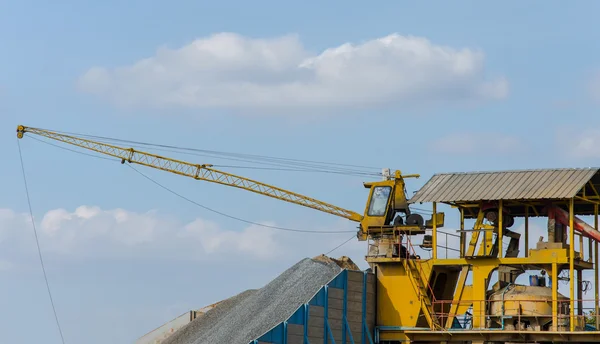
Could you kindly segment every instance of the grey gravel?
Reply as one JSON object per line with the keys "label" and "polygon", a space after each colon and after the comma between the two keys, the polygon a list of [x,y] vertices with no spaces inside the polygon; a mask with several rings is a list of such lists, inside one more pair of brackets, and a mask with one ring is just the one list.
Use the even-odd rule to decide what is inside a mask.
{"label": "grey gravel", "polygon": [[338,274],[342,269],[332,261],[320,261],[307,258],[302,260],[284,272],[261,289],[247,291],[225,301],[179,330],[162,343],[167,344],[247,344],[252,340],[256,339],[293,314],[297,308],[306,302],[325,284]]}
{"label": "grey gravel", "polygon": [[228,313],[234,306],[256,292],[256,290],[250,289],[225,300],[224,300],[203,315],[190,322],[165,339],[161,344],[169,344],[192,343],[198,337],[198,333],[208,331],[212,331],[212,327],[216,326],[223,317],[223,315]]}

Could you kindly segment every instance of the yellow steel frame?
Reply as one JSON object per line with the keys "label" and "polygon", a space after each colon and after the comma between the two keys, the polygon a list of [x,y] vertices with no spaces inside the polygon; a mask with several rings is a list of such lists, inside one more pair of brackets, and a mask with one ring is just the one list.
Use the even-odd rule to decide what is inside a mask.
{"label": "yellow steel frame", "polygon": [[[409,271],[403,271],[403,258],[373,257],[367,259],[372,266],[390,271],[393,269],[393,281],[384,273],[379,282],[379,310],[378,325],[390,329],[379,335],[381,340],[414,340],[417,332],[420,339],[439,337],[448,330],[452,338],[455,332],[451,328],[453,318],[458,314],[463,314],[467,308],[472,307],[473,329],[478,331],[469,336],[464,335],[460,338],[477,339],[479,333],[489,333],[489,337],[506,336],[506,331],[493,331],[488,329],[484,320],[485,310],[483,303],[474,300],[485,300],[491,272],[501,266],[524,267],[528,269],[545,269],[553,282],[551,287],[552,301],[551,307],[552,317],[551,331],[541,331],[541,335],[548,336],[557,335],[564,336],[565,331],[559,332],[559,310],[558,275],[561,270],[568,269],[570,278],[569,313],[569,333],[577,333],[579,326],[577,321],[583,307],[581,296],[581,270],[591,269],[595,270],[595,314],[600,313],[599,262],[600,251],[598,243],[589,241],[589,258],[583,260],[584,246],[582,234],[577,239],[574,225],[576,199],[579,206],[584,202],[591,202],[594,206],[594,228],[598,231],[598,215],[599,201],[581,195],[571,199],[555,200],[557,204],[567,204],[569,209],[568,225],[569,229],[567,248],[529,249],[529,217],[532,209],[535,216],[540,216],[536,207],[545,203],[539,200],[523,200],[516,202],[498,201],[498,214],[502,214],[504,207],[517,203],[525,207],[524,228],[525,251],[522,257],[504,257],[502,248],[503,228],[502,224],[503,216],[499,216],[497,228],[483,224],[483,211],[478,212],[473,230],[465,231],[465,213],[467,209],[480,208],[480,204],[451,204],[460,210],[460,258],[440,259],[436,251],[438,226],[433,226],[433,240],[432,258],[418,261],[427,272],[425,278],[428,285],[432,284],[433,272],[441,268],[461,267],[460,273],[450,305],[443,331],[423,331],[416,328],[418,319],[413,315],[422,313],[418,306],[420,302],[415,299],[416,294],[407,294],[405,290],[392,287],[411,282]],[[490,256],[487,246],[492,244],[488,237],[479,243],[480,234],[490,231],[498,231],[498,256]],[[599,331],[587,332],[583,339],[600,337]],[[581,259],[576,257],[575,243],[579,242]],[[433,219],[435,219],[438,207],[436,203],[432,202]],[[466,232],[472,231],[470,244],[466,246]],[[465,285],[468,273],[472,273],[472,285]],[[600,329],[600,317],[596,316],[597,329]],[[578,285],[575,284],[577,270]],[[460,333],[472,332],[460,330]]]}
{"label": "yellow steel frame", "polygon": [[[424,232],[423,228],[412,225],[391,226],[386,223],[399,211],[408,212],[408,206],[404,189],[404,178],[418,178],[420,175],[402,175],[400,171],[395,171],[394,175],[382,181],[364,183],[364,187],[371,190],[365,208],[364,215],[309,197],[271,185],[215,169],[209,164],[196,164],[150,153],[87,139],[44,129],[35,128],[18,125],[17,130],[17,138],[23,138],[26,133],[34,134],[117,158],[123,163],[129,162],[196,179],[238,188],[280,200],[314,209],[360,223],[360,230],[357,236],[359,240],[367,240],[370,235],[376,235],[380,233],[411,232]],[[375,191],[378,187],[391,188],[391,191],[384,214],[369,215],[369,206]],[[433,226],[438,225],[440,221],[435,221]]]}
{"label": "yellow steel frame", "polygon": [[22,138],[27,132],[83,148],[120,159],[122,163],[127,162],[142,165],[196,179],[238,188],[288,202],[300,205],[345,218],[359,223],[364,218],[361,214],[312,198],[264,183],[211,168],[211,164],[196,164],[145,152],[90,140],[43,129],[19,126],[17,130],[17,137]]}

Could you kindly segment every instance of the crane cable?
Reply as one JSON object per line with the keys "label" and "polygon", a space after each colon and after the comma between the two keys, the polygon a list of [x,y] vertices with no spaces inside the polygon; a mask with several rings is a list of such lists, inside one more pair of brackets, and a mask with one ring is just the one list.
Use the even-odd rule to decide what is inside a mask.
{"label": "crane cable", "polygon": [[[18,138],[17,143],[19,153],[21,169],[23,178],[28,207],[37,248],[39,260],[43,274],[46,287],[57,328],[61,339],[61,343],[66,344],[64,336],[52,294],[46,270],[37,232],[31,201],[24,164],[22,150]],[[333,234],[355,232],[353,231],[315,231],[294,229],[267,225],[246,220],[214,210],[198,203],[166,187],[143,173],[139,171],[129,164],[127,164],[128,167],[155,184],[181,198],[193,204],[226,217],[234,219],[243,222],[259,226],[288,231],[307,233],[312,233]],[[48,144],[53,146],[59,148],[96,158],[107,160],[118,160],[78,151],[57,145],[31,137],[40,142]],[[347,243],[355,237],[354,235],[328,252],[328,254],[336,250]]]}
{"label": "crane cable", "polygon": [[[151,147],[156,150],[165,151],[201,156],[208,156],[220,159],[240,161],[257,164],[267,165],[295,167],[298,171],[336,173],[349,175],[376,176],[381,176],[381,172],[374,172],[377,168],[368,166],[308,160],[289,158],[274,157],[262,155],[237,153],[219,151],[160,144],[120,139],[108,137],[52,130],[55,132],[64,135],[75,136],[84,138],[107,144],[127,144],[132,145],[132,148],[142,146],[147,147]],[[249,168],[245,166],[229,166],[232,168]],[[226,165],[221,166],[226,168]]]}
{"label": "crane cable", "polygon": [[[260,223],[254,222],[230,215],[208,207],[197,202],[169,188],[150,177],[137,169],[130,164],[126,165],[143,177],[156,185],[190,203],[209,211],[231,219],[257,226],[280,230],[294,232],[317,234],[330,234],[353,233],[357,232],[348,230],[344,231],[319,231],[313,230],[295,229],[277,226],[273,226]],[[29,136],[31,138],[43,143],[62,149],[87,156],[110,161],[121,161],[118,159],[92,154],[68,148]]]}
{"label": "crane cable", "polygon": [[343,246],[347,243],[354,238],[355,238],[355,236],[351,236],[351,237],[342,243],[332,249],[326,253],[324,254],[327,256],[334,251]]}
{"label": "crane cable", "polygon": [[37,231],[33,214],[26,176],[22,153],[20,143],[18,139],[17,141],[19,153],[22,172],[27,199],[29,210],[31,220],[37,246],[37,249],[42,270],[46,286],[57,327],[61,338],[62,343],[64,344],[65,342],[62,330],[57,314],[49,283],[40,247]]}
{"label": "crane cable", "polygon": [[232,219],[254,225],[275,229],[286,231],[299,232],[303,233],[324,234],[353,233],[356,231],[317,231],[311,230],[293,229],[284,227],[274,226],[268,225],[250,221],[221,212],[205,206],[186,197],[163,185],[158,182],[145,174],[141,172],[130,164],[126,165],[145,178],[156,185],[177,196],[191,203],[204,209]]}

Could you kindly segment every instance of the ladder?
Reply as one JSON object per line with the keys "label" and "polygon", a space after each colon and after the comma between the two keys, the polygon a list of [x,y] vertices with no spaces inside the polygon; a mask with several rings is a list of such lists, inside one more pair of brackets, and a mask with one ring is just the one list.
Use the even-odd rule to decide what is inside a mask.
{"label": "ladder", "polygon": [[440,324],[437,318],[434,313],[432,302],[427,292],[429,287],[427,283],[423,280],[421,272],[414,259],[407,258],[403,260],[403,264],[406,272],[413,283],[417,289],[418,294],[421,304],[421,308],[425,317],[429,324],[432,329],[437,329],[441,328]]}

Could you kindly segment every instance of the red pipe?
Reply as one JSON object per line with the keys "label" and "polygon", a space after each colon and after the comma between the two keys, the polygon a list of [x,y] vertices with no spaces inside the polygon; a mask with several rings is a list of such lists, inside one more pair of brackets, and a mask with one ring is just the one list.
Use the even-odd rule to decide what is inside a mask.
{"label": "red pipe", "polygon": [[[577,217],[575,215],[574,220],[574,229],[581,233],[585,234],[586,236],[600,242],[600,231],[597,231],[596,229]],[[561,208],[554,206],[549,207],[548,216],[554,216],[556,220],[566,226],[569,226],[569,213]]]}

